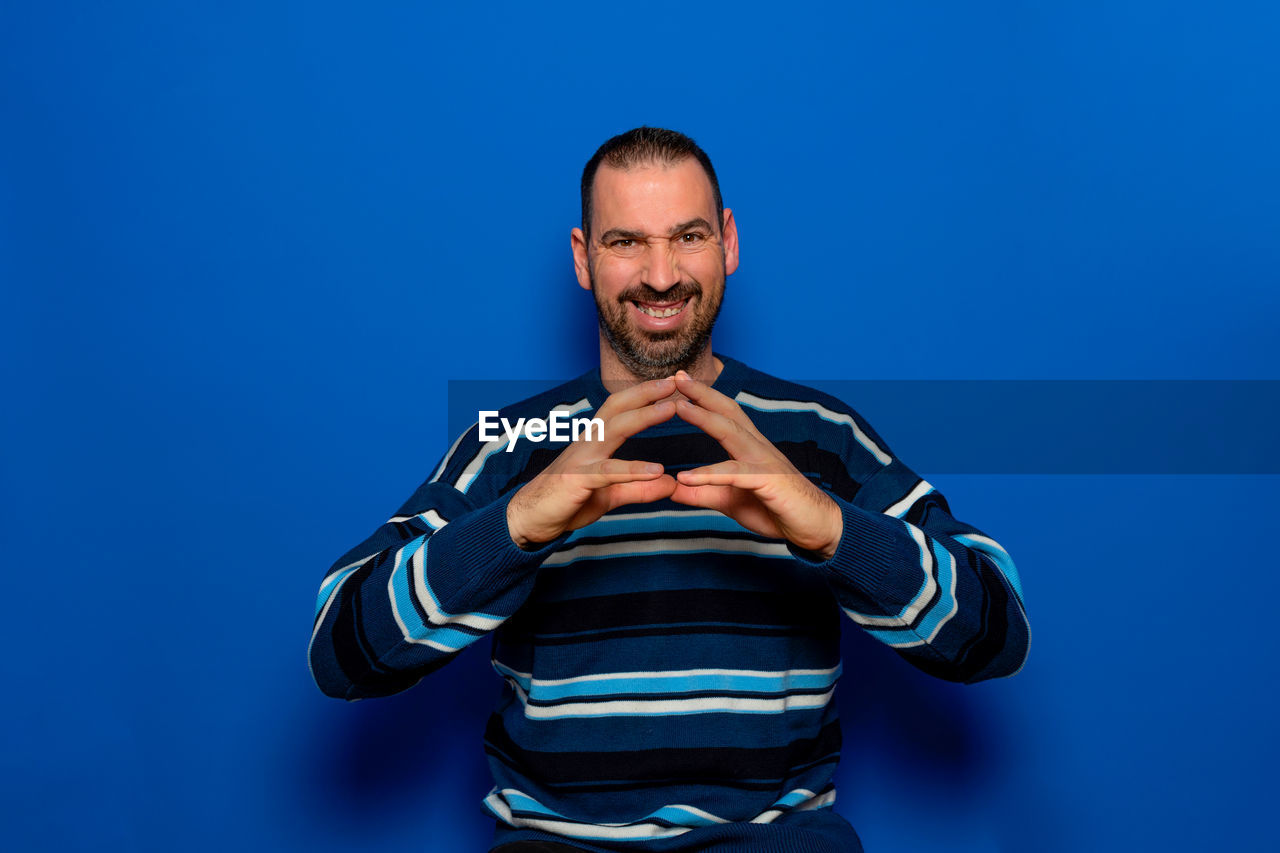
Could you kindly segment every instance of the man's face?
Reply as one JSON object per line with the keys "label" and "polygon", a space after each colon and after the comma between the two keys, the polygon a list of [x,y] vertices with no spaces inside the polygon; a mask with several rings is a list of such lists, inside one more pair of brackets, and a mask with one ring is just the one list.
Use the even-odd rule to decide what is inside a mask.
{"label": "man's face", "polygon": [[578,282],[594,294],[602,332],[623,365],[640,378],[660,378],[690,367],[706,346],[722,302],[726,277],[737,268],[737,237],[731,211],[725,209],[723,222],[718,222],[711,183],[697,160],[690,157],[673,165],[647,165],[625,171],[602,165],[595,177],[590,238],[574,228],[573,243]]}

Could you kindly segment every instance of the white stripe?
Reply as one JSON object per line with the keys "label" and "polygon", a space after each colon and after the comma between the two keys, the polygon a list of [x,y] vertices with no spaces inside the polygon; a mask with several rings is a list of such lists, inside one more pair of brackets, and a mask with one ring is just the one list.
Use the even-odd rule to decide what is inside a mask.
{"label": "white stripe", "polygon": [[325,577],[320,586],[321,589],[335,577],[340,574],[359,567],[373,558],[377,554],[373,554],[365,557],[359,560],[335,570]]}
{"label": "white stripe", "polygon": [[597,702],[568,703],[551,706],[535,706],[527,704],[527,695],[517,683],[512,685],[525,707],[525,716],[530,719],[553,719],[586,716],[638,716],[700,714],[705,713],[759,713],[778,714],[793,710],[825,707],[833,694],[834,688],[821,694],[794,695],[770,699],[758,699],[739,697],[717,696],[684,699],[636,700],[617,700]]}
{"label": "white stripe", "polygon": [[412,519],[419,518],[421,519],[435,530],[439,530],[449,522],[437,513],[435,509],[429,509],[422,513],[406,516],[395,516],[389,519],[388,523],[404,522]]}
{"label": "white stripe", "polygon": [[887,465],[892,461],[892,457],[882,449],[863,432],[855,420],[849,415],[834,411],[818,403],[810,401],[772,400],[759,397],[742,390],[735,397],[736,401],[762,411],[810,411],[826,420],[850,427],[859,443],[876,457],[882,465]]}
{"label": "white stripe", "polygon": [[936,571],[936,562],[933,558],[933,553],[922,530],[915,526],[904,522],[913,538],[921,550],[921,566],[925,574],[926,579],[922,588],[902,612],[896,616],[875,617],[862,614],[847,608],[842,608],[851,619],[858,624],[867,627],[898,627],[911,624],[924,606],[932,597],[937,588]]}
{"label": "white stripe", "polygon": [[907,495],[891,506],[884,510],[883,514],[898,518],[902,518],[919,498],[933,491],[933,487],[927,481],[921,480]]}
{"label": "white stripe", "polygon": [[466,467],[458,478],[452,485],[457,489],[465,494],[483,468],[486,461],[493,453],[501,451],[509,441],[505,436],[497,440],[486,443]]}
{"label": "white stripe", "polygon": [[515,817],[503,796],[509,793],[521,794],[511,789],[505,789],[500,793],[495,791],[486,796],[485,803],[507,824],[516,827],[525,827],[571,837],[586,838],[602,837],[620,840],[669,838],[691,831],[688,827],[666,827],[651,823],[615,824],[583,824],[546,818]]}
{"label": "white stripe", "polygon": [[447,467],[458,447],[466,436],[474,429],[478,426],[478,421],[461,434],[455,440],[445,455],[437,469],[428,482],[436,482]]}
{"label": "white stripe", "polygon": [[[387,580],[387,596],[392,604],[392,613],[401,632],[404,642],[420,644],[418,646],[429,646],[441,652],[456,652],[459,650],[444,643],[437,643],[433,640],[419,637],[413,637],[412,631],[406,625],[396,602],[396,571],[406,571],[406,562],[401,555],[397,555],[395,567]],[[425,629],[429,631],[434,627],[429,625]],[[423,542],[421,548],[426,548],[426,542]],[[421,549],[414,553],[421,553]]]}
{"label": "white stripe", "polygon": [[[539,801],[518,790],[509,788],[500,790],[493,788],[484,801],[503,821],[512,826],[538,829],[576,838],[606,838],[624,840],[665,838],[680,835],[696,827],[667,827],[652,821],[653,815],[662,815],[663,819],[670,820],[669,811],[678,810],[700,819],[695,826],[700,827],[708,824],[727,824],[730,820],[688,804],[671,804],[655,809],[648,819],[627,823],[580,823],[559,817],[515,817],[507,798],[512,797],[532,802],[545,809]],[[831,806],[836,801],[836,791],[832,789],[821,795],[815,795],[811,790],[799,788],[788,792],[779,800],[784,800],[797,793],[806,798],[795,806],[773,807],[744,822],[759,824],[771,823],[787,811],[808,811]]]}
{"label": "white stripe", "polygon": [[502,624],[504,618],[475,613],[449,614],[440,608],[426,582],[425,576],[426,572],[425,557],[430,540],[428,540],[411,556],[410,563],[411,577],[413,581],[410,588],[414,591],[416,600],[428,614],[429,627],[438,627],[451,624],[457,624],[483,631],[492,631]]}
{"label": "white stripe", "polygon": [[955,597],[955,590],[957,578],[957,566],[954,556],[949,554],[951,573],[950,593],[952,601],[951,609],[938,623],[928,637],[924,637],[914,640],[902,642],[888,642],[887,644],[894,648],[909,648],[927,644],[933,642],[943,626],[958,612],[958,601]]}
{"label": "white stripe", "polygon": [[[396,572],[405,570],[405,566],[399,562],[399,557],[397,563],[389,578],[387,589],[393,615],[405,641],[416,644],[425,645],[446,653],[457,652],[457,648],[428,639],[414,637],[405,623],[398,608],[394,587]],[[430,631],[432,626],[428,625],[426,630]]]}
{"label": "white stripe", "polygon": [[793,806],[772,808],[751,819],[749,823],[771,823],[779,816],[789,811],[801,811],[814,810],[832,805],[836,798],[836,791],[833,789],[820,796],[807,789],[794,789],[782,798],[783,799],[793,793],[798,793],[806,796],[805,800]]}
{"label": "white stripe", "polygon": [[[483,469],[488,459],[492,454],[505,448],[509,440],[504,434],[501,438],[486,443],[473,458],[453,485],[457,489],[465,494]],[[562,411],[572,415],[591,407],[589,398],[583,398],[573,403],[565,403],[554,406],[548,413],[547,418],[552,412]]]}
{"label": "white stripe", "polygon": [[532,685],[542,687],[560,686],[569,684],[618,679],[656,679],[698,676],[738,676],[782,679],[792,676],[833,675],[839,670],[840,666],[823,669],[797,669],[782,671],[766,671],[731,669],[695,669],[671,671],[611,672],[561,679],[538,679],[527,673],[519,672],[494,659],[490,662],[502,674],[507,674],[530,681]]}
{"label": "white stripe", "polygon": [[834,788],[825,794],[815,797],[796,806],[793,810],[800,811],[814,810],[833,805],[836,800],[837,793]]}
{"label": "white stripe", "polygon": [[578,560],[632,556],[663,552],[680,553],[714,552],[725,553],[748,553],[771,558],[777,557],[791,559],[791,553],[785,544],[723,537],[685,538],[661,539],[634,542],[595,543],[579,545],[554,553],[543,562],[543,566],[567,565]]}

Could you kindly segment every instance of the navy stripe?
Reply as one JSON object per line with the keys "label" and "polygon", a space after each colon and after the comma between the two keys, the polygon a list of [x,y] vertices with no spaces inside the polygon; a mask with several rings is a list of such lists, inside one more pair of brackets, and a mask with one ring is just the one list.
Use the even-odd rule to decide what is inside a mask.
{"label": "navy stripe", "polygon": [[776,783],[796,775],[800,770],[838,755],[841,748],[841,735],[838,721],[829,722],[812,737],[801,737],[783,746],[751,748],[735,747],[660,748],[625,751],[541,751],[521,748],[508,734],[500,715],[494,714],[489,717],[484,741],[522,775],[554,784],[561,784],[607,780],[631,782],[676,779],[685,781],[772,780]]}

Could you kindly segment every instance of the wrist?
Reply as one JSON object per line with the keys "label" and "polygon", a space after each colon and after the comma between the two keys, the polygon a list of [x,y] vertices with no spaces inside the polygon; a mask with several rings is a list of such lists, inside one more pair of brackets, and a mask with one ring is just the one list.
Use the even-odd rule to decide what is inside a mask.
{"label": "wrist", "polygon": [[826,499],[828,519],[832,532],[825,547],[817,550],[823,561],[829,561],[835,556],[843,536],[844,530],[843,514],[834,500],[824,493]]}
{"label": "wrist", "polygon": [[508,536],[517,547],[526,551],[536,550],[537,545],[531,541],[529,537],[521,532],[518,525],[518,510],[515,497],[507,503],[505,515]]}

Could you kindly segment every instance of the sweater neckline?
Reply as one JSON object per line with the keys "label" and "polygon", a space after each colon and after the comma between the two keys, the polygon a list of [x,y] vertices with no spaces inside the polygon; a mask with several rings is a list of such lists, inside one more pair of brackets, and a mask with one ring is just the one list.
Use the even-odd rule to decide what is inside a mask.
{"label": "sweater neckline", "polygon": [[[713,350],[713,356],[721,361],[723,368],[712,385],[715,390],[731,398],[735,397],[742,389],[749,369],[744,363]],[[583,376],[587,387],[587,396],[594,411],[599,409],[610,394],[603,384],[598,365]]]}

